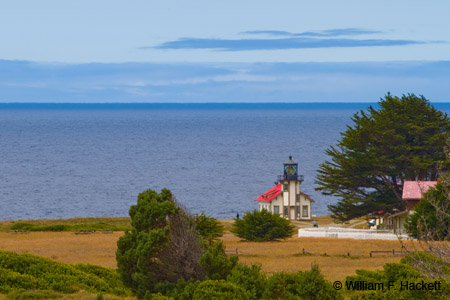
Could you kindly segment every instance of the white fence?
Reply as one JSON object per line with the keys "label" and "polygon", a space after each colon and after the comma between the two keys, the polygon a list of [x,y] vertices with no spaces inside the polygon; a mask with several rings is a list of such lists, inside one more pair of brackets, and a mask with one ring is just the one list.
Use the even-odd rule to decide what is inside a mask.
{"label": "white fence", "polygon": [[326,237],[358,239],[370,239],[389,240],[406,239],[410,238],[406,235],[397,235],[391,232],[384,230],[375,230],[367,229],[369,230],[359,229],[346,228],[332,227],[326,228],[303,228],[299,229],[298,234],[299,237]]}

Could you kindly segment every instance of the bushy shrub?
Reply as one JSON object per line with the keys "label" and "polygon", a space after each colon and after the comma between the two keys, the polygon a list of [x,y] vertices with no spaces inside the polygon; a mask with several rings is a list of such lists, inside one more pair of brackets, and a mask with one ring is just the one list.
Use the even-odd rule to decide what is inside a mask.
{"label": "bushy shrub", "polygon": [[45,287],[46,284],[43,280],[27,274],[21,274],[12,270],[7,269],[3,268],[0,268],[0,284],[3,291],[8,291],[12,289],[36,289],[40,288]]}
{"label": "bushy shrub", "polygon": [[283,218],[278,214],[274,214],[266,210],[259,211],[255,210],[251,213],[246,213],[242,219],[235,219],[233,226],[232,232],[243,239],[251,241],[269,241],[287,238],[293,235],[295,226],[291,225],[289,221]]}
{"label": "bushy shrub", "polygon": [[409,254],[402,258],[401,263],[406,264],[413,267],[422,275],[428,275],[432,274],[436,276],[433,277],[439,277],[450,278],[450,264],[448,260],[447,261],[430,253],[418,251]]}
{"label": "bushy shrub", "polygon": [[277,273],[269,277],[265,294],[265,297],[269,299],[294,299],[317,300],[336,300],[343,299],[342,294],[334,289],[330,282],[324,279],[317,265],[313,265],[310,271],[291,273]]}
{"label": "bushy shrub", "polygon": [[[450,235],[449,229],[450,223],[450,218],[448,211],[440,212],[435,208],[437,206],[448,210],[448,201],[447,197],[448,189],[443,184],[439,184],[434,188],[430,188],[414,209],[415,213],[409,216],[406,225],[406,227],[410,235],[418,239],[433,240],[450,240]],[[450,174],[444,174],[445,178],[449,178]]]}
{"label": "bushy shrub", "polygon": [[206,280],[199,284],[195,291],[193,296],[193,300],[225,300],[223,299],[232,300],[247,300],[248,298],[245,290],[238,286],[230,282],[222,280]]}
{"label": "bushy shrub", "polygon": [[[379,289],[375,291],[347,291],[351,296],[351,300],[426,300],[431,300],[446,299],[450,298],[450,282],[443,278],[437,279],[440,283],[440,290],[418,289],[406,289],[404,284],[420,284],[417,286],[421,287],[423,283],[427,284],[429,283],[434,284],[435,280],[421,276],[418,270],[411,266],[405,263],[389,263],[384,265],[382,271],[377,271],[357,270],[355,276],[349,276],[345,279],[347,283],[354,282],[382,283],[385,289]],[[407,257],[401,261],[405,262],[410,259]]]}
{"label": "bushy shrub", "polygon": [[[110,292],[117,295],[124,295],[124,287],[117,270],[95,265],[87,264],[78,264],[73,266],[74,268],[90,275],[91,278],[99,278],[103,280],[106,284],[113,289]],[[108,288],[106,287],[103,289],[108,290]],[[98,290],[102,290],[99,287]],[[91,285],[95,286],[94,284]]]}
{"label": "bushy shrub", "polygon": [[146,295],[145,299],[148,300],[174,300],[174,298],[167,296],[164,295],[160,293],[155,293],[157,294],[152,294]]}
{"label": "bushy shrub", "polygon": [[164,288],[163,285],[161,285],[157,287],[158,292],[162,294],[173,298],[177,300],[192,300],[196,287],[202,282],[198,280],[192,280],[186,281],[182,279],[180,279],[175,286],[166,285]]}
{"label": "bushy shrub", "polygon": [[26,290],[20,289],[22,290],[15,290],[8,293],[7,298],[11,300],[32,299],[54,299],[63,297],[63,294],[50,290],[40,290],[34,291]]}
{"label": "bushy shrub", "polygon": [[259,299],[263,296],[267,281],[267,277],[261,272],[261,266],[257,265],[248,266],[240,264],[237,264],[231,271],[227,277],[227,281],[235,284],[243,288],[246,292],[250,300],[251,299]]}
{"label": "bushy shrub", "polygon": [[12,230],[17,230],[38,231],[52,231],[56,232],[67,231],[71,229],[71,226],[67,225],[58,224],[52,225],[36,225],[28,223],[20,222],[13,224],[11,227]]}
{"label": "bushy shrub", "polygon": [[210,217],[207,216],[203,213],[199,215],[194,217],[195,222],[197,231],[206,241],[211,241],[218,238],[219,237],[223,236],[224,229],[223,225],[221,225],[217,219]]}
{"label": "bushy shrub", "polygon": [[232,256],[228,257],[225,253],[225,247],[222,241],[217,241],[207,249],[201,258],[200,263],[206,271],[208,279],[217,280],[221,279],[225,279],[236,265],[238,261],[238,256]]}
{"label": "bushy shrub", "polygon": [[65,293],[72,293],[83,289],[92,292],[105,292],[120,295],[125,295],[128,293],[120,280],[119,275],[116,270],[108,269],[100,266],[84,265],[74,265],[56,262],[49,259],[29,254],[19,254],[7,251],[0,251],[0,290],[5,291],[23,289],[52,290]]}

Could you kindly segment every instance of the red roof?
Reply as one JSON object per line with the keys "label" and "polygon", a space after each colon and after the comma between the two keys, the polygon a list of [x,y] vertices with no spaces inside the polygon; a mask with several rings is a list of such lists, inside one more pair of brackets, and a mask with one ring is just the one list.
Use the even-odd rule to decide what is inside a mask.
{"label": "red roof", "polygon": [[281,184],[278,184],[267,191],[254,200],[257,201],[261,201],[268,202],[282,193],[282,191]]}
{"label": "red roof", "polygon": [[402,199],[420,199],[422,198],[424,193],[427,192],[430,187],[435,187],[437,183],[437,181],[405,181],[404,184],[403,188]]}
{"label": "red roof", "polygon": [[[267,191],[254,200],[255,201],[259,201],[268,202],[270,201],[282,193],[282,185],[280,184],[278,184]],[[307,198],[312,202],[314,202],[314,200],[310,198],[309,194],[301,193],[303,195]]]}

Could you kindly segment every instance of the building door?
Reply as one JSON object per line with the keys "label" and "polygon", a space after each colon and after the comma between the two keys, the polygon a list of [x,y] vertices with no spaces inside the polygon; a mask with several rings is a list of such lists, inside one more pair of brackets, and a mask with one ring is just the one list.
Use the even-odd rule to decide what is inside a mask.
{"label": "building door", "polygon": [[291,207],[290,210],[290,218],[291,220],[295,220],[296,219],[295,214],[295,207]]}

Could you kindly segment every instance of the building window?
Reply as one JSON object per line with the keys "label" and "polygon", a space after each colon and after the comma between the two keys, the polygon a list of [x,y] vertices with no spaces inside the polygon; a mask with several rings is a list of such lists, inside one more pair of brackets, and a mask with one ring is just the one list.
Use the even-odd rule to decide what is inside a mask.
{"label": "building window", "polygon": [[284,207],[284,216],[287,217],[288,217],[288,207]]}
{"label": "building window", "polygon": [[302,208],[302,217],[308,217],[309,215],[308,209],[308,205],[303,205]]}
{"label": "building window", "polygon": [[283,191],[288,191],[288,184],[284,184],[283,187]]}
{"label": "building window", "polygon": [[275,214],[279,214],[280,213],[279,210],[279,206],[278,205],[274,205],[274,212]]}
{"label": "building window", "polygon": [[300,200],[300,194],[296,194],[296,202],[299,202]]}

